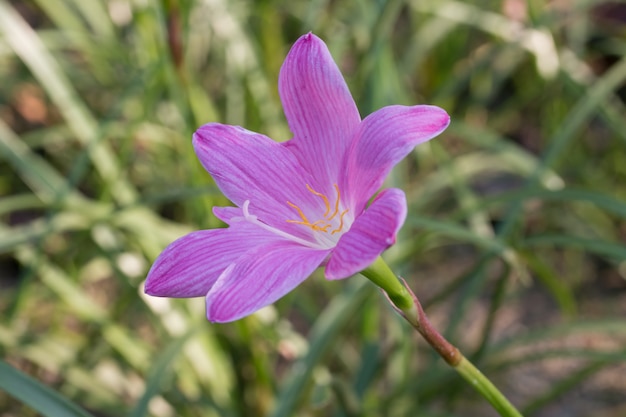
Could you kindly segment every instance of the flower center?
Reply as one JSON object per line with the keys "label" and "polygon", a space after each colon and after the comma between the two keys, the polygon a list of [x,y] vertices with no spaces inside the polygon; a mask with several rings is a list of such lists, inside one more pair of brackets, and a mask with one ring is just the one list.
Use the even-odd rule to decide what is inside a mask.
{"label": "flower center", "polygon": [[[308,191],[320,199],[323,204],[323,210],[320,206],[314,207],[308,205],[303,209],[289,201],[286,203],[295,210],[300,219],[298,220],[289,219],[285,222],[304,226],[311,229],[314,233],[309,237],[299,237],[294,235],[287,231],[272,226],[258,219],[256,215],[250,213],[249,208],[250,204],[250,200],[245,200],[242,206],[243,219],[264,229],[284,238],[308,247],[315,249],[329,249],[335,247],[341,236],[348,230],[349,230],[354,219],[348,209],[344,209],[341,203],[341,194],[338,186],[334,183],[334,188],[336,192],[336,198],[331,205],[331,200],[325,195],[315,190],[308,183],[306,187]],[[320,212],[313,222],[309,218],[314,218],[311,213]]]}
{"label": "flower center", "polygon": [[344,225],[344,217],[349,211],[349,209],[340,210],[340,191],[338,185],[334,184],[336,195],[334,205],[331,205],[329,198],[325,195],[313,189],[310,185],[306,184],[307,190],[322,200],[325,210],[321,217],[314,221],[310,221],[301,208],[287,200],[287,204],[296,210],[300,220],[285,220],[289,223],[298,224],[311,228],[313,231],[325,233],[332,235],[342,232]]}

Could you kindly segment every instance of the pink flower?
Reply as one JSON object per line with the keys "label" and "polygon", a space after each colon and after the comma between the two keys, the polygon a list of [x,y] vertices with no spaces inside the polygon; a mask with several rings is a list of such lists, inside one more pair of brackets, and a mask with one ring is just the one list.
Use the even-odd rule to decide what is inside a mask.
{"label": "pink flower", "polygon": [[150,295],[172,297],[206,296],[207,316],[210,321],[227,322],[242,318],[277,300],[300,284],[318,267],[325,266],[326,279],[343,279],[365,269],[386,249],[395,242],[396,234],[406,218],[406,200],[403,191],[392,188],[381,191],[368,207],[368,202],[380,187],[390,170],[417,145],[436,136],[449,125],[449,117],[445,111],[435,106],[391,106],[380,109],[362,120],[345,82],[323,41],[309,32],[295,43],[282,66],[279,79],[279,91],[288,123],[294,137],[286,143],[277,143],[265,136],[239,127],[212,123],[200,127],[193,136],[193,145],[200,161],[224,193],[237,207],[214,207],[213,214],[228,224],[228,228],[196,231],[171,243],[154,263],[148,275],[144,291]]}

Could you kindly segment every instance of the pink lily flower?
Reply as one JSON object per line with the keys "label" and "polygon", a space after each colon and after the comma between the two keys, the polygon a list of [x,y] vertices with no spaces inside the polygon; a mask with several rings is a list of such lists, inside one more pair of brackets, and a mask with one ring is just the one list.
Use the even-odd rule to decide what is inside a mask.
{"label": "pink lily flower", "polygon": [[405,194],[399,189],[391,188],[382,191],[368,204],[392,168],[417,145],[439,135],[449,125],[449,115],[436,106],[390,106],[382,108],[362,120],[345,82],[323,41],[310,33],[303,36],[293,45],[280,71],[279,92],[289,126],[295,136],[286,143],[278,143],[263,135],[235,126],[212,123],[200,127],[193,136],[193,146],[200,161],[224,194],[237,207],[214,207],[213,214],[228,224],[228,228],[196,231],[177,240],[168,246],[155,262],[148,274],[144,290],[148,295],[171,297],[206,297],[207,317],[211,322],[227,322],[242,318],[274,302],[296,287],[321,266],[325,266],[325,277],[331,280],[346,278],[366,268],[393,243],[406,217],[407,208]]}

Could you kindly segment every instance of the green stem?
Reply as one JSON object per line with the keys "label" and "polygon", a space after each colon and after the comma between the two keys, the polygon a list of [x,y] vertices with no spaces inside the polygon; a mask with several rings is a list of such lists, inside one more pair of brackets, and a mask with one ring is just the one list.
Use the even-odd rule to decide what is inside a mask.
{"label": "green stem", "polygon": [[402,310],[409,309],[414,305],[413,297],[407,287],[400,282],[384,260],[379,256],[370,266],[363,271],[361,273],[376,285],[383,290],[394,306]]}
{"label": "green stem", "polygon": [[487,377],[483,374],[432,326],[419,301],[404,281],[399,280],[380,256],[372,265],[361,273],[382,289],[389,301],[399,314],[406,319],[447,363],[451,366],[468,382],[504,417],[522,417],[522,415],[494,385]]}
{"label": "green stem", "polygon": [[461,355],[461,360],[454,369],[471,385],[496,409],[501,416],[514,417],[522,417],[522,415],[480,370],[475,367],[471,362]]}

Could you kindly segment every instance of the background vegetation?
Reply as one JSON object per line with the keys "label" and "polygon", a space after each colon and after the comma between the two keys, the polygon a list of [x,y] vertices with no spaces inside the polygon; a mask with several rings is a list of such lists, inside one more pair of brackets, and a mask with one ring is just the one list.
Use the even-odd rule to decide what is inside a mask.
{"label": "background vegetation", "polygon": [[146,298],[140,289],[150,264],[168,243],[191,229],[219,227],[209,208],[227,203],[192,154],[191,133],[209,120],[241,125],[283,141],[290,138],[277,93],[278,70],[293,41],[311,29],[326,41],[344,73],[363,116],[387,104],[436,104],[448,110],[454,122],[441,137],[419,148],[393,172],[388,184],[406,189],[411,212],[397,244],[385,257],[409,282],[437,326],[488,374],[527,416],[626,416],[626,110],[626,3],[588,0],[451,0],[288,1],[270,0],[0,0],[0,383],[0,416],[183,416],[491,416],[491,409],[393,313],[379,293],[360,275],[342,282],[326,282],[319,273],[274,306],[236,323],[216,326],[205,321],[203,301]]}

